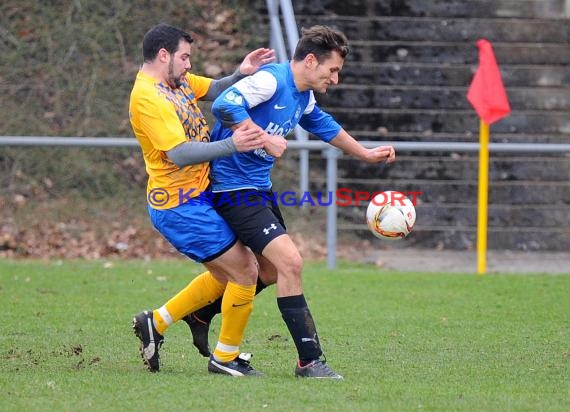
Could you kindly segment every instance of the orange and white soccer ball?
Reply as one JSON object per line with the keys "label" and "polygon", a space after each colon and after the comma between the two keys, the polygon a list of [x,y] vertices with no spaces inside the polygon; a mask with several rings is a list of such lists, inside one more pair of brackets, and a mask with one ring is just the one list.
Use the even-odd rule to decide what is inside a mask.
{"label": "orange and white soccer ball", "polygon": [[402,192],[394,191],[386,191],[377,194],[373,197],[367,208],[366,219],[369,230],[377,237],[383,239],[395,240],[404,238],[413,230],[416,219],[416,211],[413,204]]}

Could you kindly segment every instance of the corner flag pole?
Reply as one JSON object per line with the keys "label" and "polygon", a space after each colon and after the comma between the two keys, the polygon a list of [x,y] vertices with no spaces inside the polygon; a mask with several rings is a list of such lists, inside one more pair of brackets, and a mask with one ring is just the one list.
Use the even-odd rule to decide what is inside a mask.
{"label": "corner flag pole", "polygon": [[477,273],[481,275],[486,273],[487,235],[488,211],[489,149],[489,125],[508,115],[511,111],[498,66],[490,42],[484,39],[478,39],[477,44],[479,51],[479,64],[472,82],[468,90],[467,98],[477,113],[480,119],[480,141],[479,164],[477,234]]}
{"label": "corner flag pole", "polygon": [[486,273],[487,236],[488,206],[488,181],[489,159],[489,125],[482,119],[480,119],[480,139],[479,162],[478,191],[478,199],[477,238],[477,273],[481,275]]}

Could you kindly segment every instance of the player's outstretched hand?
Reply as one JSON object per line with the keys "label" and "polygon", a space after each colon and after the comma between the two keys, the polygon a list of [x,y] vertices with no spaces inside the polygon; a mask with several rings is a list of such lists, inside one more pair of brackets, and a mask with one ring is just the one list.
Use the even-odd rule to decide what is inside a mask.
{"label": "player's outstretched hand", "polygon": [[264,148],[267,153],[276,158],[280,158],[284,153],[287,147],[287,140],[283,136],[277,135],[266,135],[266,138]]}
{"label": "player's outstretched hand", "polygon": [[375,148],[368,149],[367,155],[365,161],[369,163],[376,163],[384,161],[387,163],[391,163],[395,161],[395,156],[396,158],[395,151],[393,146],[379,146]]}
{"label": "player's outstretched hand", "polygon": [[261,66],[265,64],[270,63],[276,60],[275,53],[273,49],[264,48],[260,48],[253,51],[246,55],[239,68],[239,72],[244,75],[250,75],[256,72]]}
{"label": "player's outstretched hand", "polygon": [[232,138],[235,146],[238,152],[245,152],[257,149],[264,147],[266,134],[260,127],[253,125],[248,124],[244,124],[239,127],[235,129]]}

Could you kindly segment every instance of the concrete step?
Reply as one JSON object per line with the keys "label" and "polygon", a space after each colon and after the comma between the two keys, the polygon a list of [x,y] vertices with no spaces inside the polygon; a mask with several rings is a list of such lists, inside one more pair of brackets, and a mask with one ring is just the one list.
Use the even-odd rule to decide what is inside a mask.
{"label": "concrete step", "polygon": [[[471,132],[474,136],[478,135],[479,125],[479,120],[474,110],[425,110],[403,109],[386,109],[380,112],[376,109],[332,108],[325,108],[343,125],[350,125],[350,128],[357,128],[364,131],[376,131],[380,128],[386,128],[388,132],[408,132],[420,134],[426,134],[443,132],[448,133],[464,133]],[[554,139],[567,139],[570,134],[570,117],[566,111],[531,112],[513,111],[509,116],[491,126],[491,133],[519,133],[549,135]]]}
{"label": "concrete step", "polygon": [[[463,64],[451,65],[398,62],[381,63],[355,62],[349,57],[341,72],[341,84],[409,85],[426,86],[465,86],[471,84],[476,67],[472,64],[467,65]],[[500,64],[500,71],[505,86],[526,87],[538,86],[543,87],[570,87],[570,70],[565,66],[527,65],[515,65]]]}
{"label": "concrete step", "polygon": [[[570,28],[567,20],[508,19],[455,18],[435,17],[388,17],[371,15],[364,17],[349,17],[343,16],[319,17],[319,24],[340,27],[350,41],[355,40],[382,41],[424,41],[428,39],[433,42],[474,42],[482,37],[494,42],[542,43],[546,44],[551,43],[568,44],[570,40]],[[299,25],[306,28],[314,23],[314,16],[297,16]]]}
{"label": "concrete step", "polygon": [[[404,272],[459,273],[468,273],[475,274],[477,266],[477,252],[472,247],[468,250],[439,250],[435,248],[426,249],[418,247],[408,248],[407,245],[411,238],[398,242],[392,242],[373,239],[371,235],[364,233],[365,239],[370,242],[370,251],[364,252],[363,263],[371,264],[386,270]],[[507,251],[487,250],[487,274],[493,276],[498,273],[525,274],[570,274],[570,254],[561,252],[548,252],[544,251],[539,253],[521,250],[515,251],[511,250]]]}
{"label": "concrete step", "polygon": [[[488,250],[552,251],[567,252],[570,247],[570,235],[566,232],[555,231],[542,228],[532,228],[525,230],[519,227],[506,228],[489,228],[487,239]],[[417,247],[441,250],[447,249],[454,250],[474,250],[476,246],[476,227],[447,226],[427,227],[418,223],[412,234],[396,246],[406,248]],[[348,231],[363,239],[369,239],[373,244],[394,246],[394,242],[375,239],[366,229],[365,224],[353,225],[340,224],[338,227],[340,231]],[[473,265],[468,269],[473,271]]]}
{"label": "concrete step", "polygon": [[[349,157],[343,157],[339,164],[342,170],[350,171],[350,175],[342,177],[342,181],[350,186],[352,183],[365,184],[371,177],[381,179],[412,179],[416,180],[427,179],[432,179],[440,181],[468,181],[472,182],[478,180],[478,157],[476,153],[465,155],[450,154],[438,156],[410,156],[405,153],[397,153],[397,161],[388,167],[371,166]],[[536,155],[532,157],[522,155],[518,156],[507,156],[493,153],[490,157],[489,166],[489,180],[495,182],[566,182],[570,182],[570,156],[554,156]],[[544,168],[544,162],[548,162],[549,168]]]}
{"label": "concrete step", "polygon": [[405,16],[428,17],[507,17],[560,19],[569,16],[565,0],[433,0],[429,1],[421,0],[345,0],[341,1],[335,0],[306,0],[293,2],[296,15],[308,15],[314,18],[328,15],[349,16]]}
{"label": "concrete step", "polygon": [[[490,204],[488,210],[488,249],[533,250],[548,250],[567,251],[570,246],[570,229],[565,225],[559,224],[570,219],[569,209],[558,206],[503,206]],[[455,205],[446,203],[420,204],[416,205],[417,218],[413,233],[405,241],[407,247],[416,244],[426,247],[437,247],[449,249],[471,249],[476,245],[477,211],[476,202],[470,205]],[[340,217],[338,227],[340,231],[347,230],[356,231],[357,235],[366,238],[370,235],[364,223],[365,205],[358,207],[338,207]]]}
{"label": "concrete step", "polygon": [[[560,227],[559,221],[570,220],[570,212],[568,208],[545,206],[526,206],[509,207],[490,205],[488,209],[488,220],[489,228],[496,229],[510,229],[511,225],[509,222],[515,222],[523,230],[530,230],[551,229],[570,232],[570,228]],[[475,228],[477,224],[477,203],[470,205],[424,204],[416,205],[417,220],[415,229],[453,226],[465,229]],[[364,217],[366,206],[348,208],[339,206],[339,215],[343,217],[343,222],[352,223],[361,223]]]}
{"label": "concrete step", "polygon": [[[561,228],[559,222],[570,219],[570,209],[562,207],[540,207],[532,206],[508,207],[490,205],[488,209],[488,223],[490,228],[510,228],[513,221],[518,226],[527,230],[531,228],[542,229],[551,229]],[[419,205],[416,209],[417,213],[421,216],[421,225],[431,227],[440,225],[445,226],[451,223],[449,217],[455,217],[454,222],[459,226],[477,227],[477,205],[461,206],[433,205],[425,204]],[[570,229],[566,228],[570,232]]]}
{"label": "concrete step", "polygon": [[[558,224],[560,219],[568,221],[569,215],[559,208],[540,208],[508,210],[491,206],[487,209],[489,215],[487,233],[487,242],[489,250],[497,249],[518,250],[546,250],[567,252],[570,247],[570,230]],[[477,226],[477,207],[466,208],[441,205],[420,205],[416,208],[417,218],[414,230],[404,241],[406,247],[417,245],[424,247],[435,247],[443,249],[472,249],[476,248]],[[346,208],[339,208],[341,217],[338,227],[340,231],[349,230],[364,239],[371,237],[363,221],[365,207],[353,208],[351,215]],[[377,242],[382,243],[383,241],[371,239],[371,242]]]}
{"label": "concrete step", "polygon": [[[388,86],[344,85],[329,89],[326,95],[318,97],[320,104],[324,107],[346,106],[356,108],[399,109],[470,109],[471,105],[466,98],[467,87],[450,87],[436,86],[432,87],[412,86],[406,87]],[[507,86],[507,93],[510,105],[512,110],[570,110],[570,87],[566,88],[547,89],[537,88],[520,88]]]}
{"label": "concrete step", "polygon": [[[429,41],[421,42],[405,42],[356,40],[351,42],[352,50],[347,59],[352,62],[407,62],[440,64],[444,65],[455,64],[465,64],[478,65],[478,51],[475,43],[460,42],[456,43],[443,42],[437,43]],[[503,64],[542,65],[570,65],[570,47],[566,44],[493,43],[493,47],[499,67]]]}

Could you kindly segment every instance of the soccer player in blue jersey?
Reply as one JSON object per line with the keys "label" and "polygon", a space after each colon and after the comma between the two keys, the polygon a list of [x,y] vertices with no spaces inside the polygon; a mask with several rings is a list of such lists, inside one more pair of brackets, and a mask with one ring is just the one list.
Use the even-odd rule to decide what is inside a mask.
{"label": "soccer player in blue jersey", "polygon": [[[292,60],[287,63],[266,65],[253,75],[238,82],[222,93],[214,102],[212,110],[218,121],[212,133],[212,140],[222,141],[232,135],[232,131],[241,126],[259,127],[270,136],[272,143],[249,153],[238,153],[212,161],[210,173],[214,195],[214,207],[229,224],[242,242],[256,254],[260,266],[257,293],[266,285],[277,283],[277,304],[298,351],[298,361],[294,375],[301,377],[343,379],[325,361],[314,322],[303,293],[302,282],[302,257],[288,234],[276,200],[271,192],[270,172],[275,160],[273,154],[278,153],[286,146],[285,136],[298,124],[314,135],[349,154],[369,163],[390,162],[396,160],[393,146],[383,146],[367,149],[346,132],[331,116],[317,106],[313,92],[325,93],[330,86],[338,83],[340,70],[349,51],[348,42],[344,34],[327,26],[314,26],[303,31]],[[204,355],[208,353],[207,338],[208,323],[218,308],[213,304],[185,317],[193,333],[194,343]]]}

